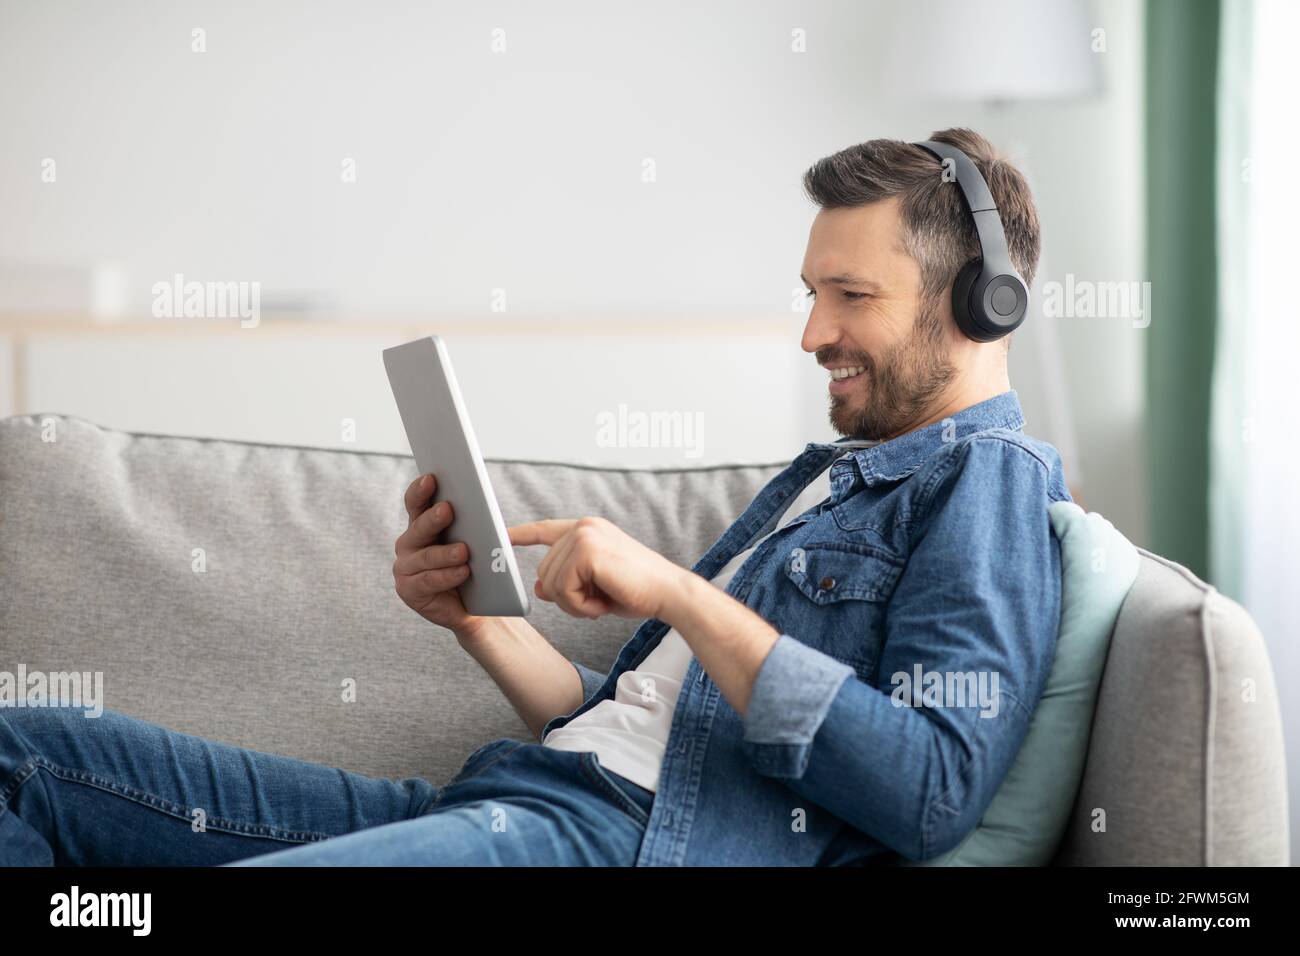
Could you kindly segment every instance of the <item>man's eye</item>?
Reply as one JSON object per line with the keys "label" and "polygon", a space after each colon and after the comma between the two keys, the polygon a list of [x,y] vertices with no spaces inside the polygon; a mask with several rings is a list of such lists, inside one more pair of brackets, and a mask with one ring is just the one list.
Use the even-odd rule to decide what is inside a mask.
{"label": "man's eye", "polygon": [[[853,292],[845,290],[843,294],[845,298],[851,301],[855,301],[869,297],[870,294]],[[810,289],[805,292],[806,298],[814,298],[816,294],[815,290]]]}

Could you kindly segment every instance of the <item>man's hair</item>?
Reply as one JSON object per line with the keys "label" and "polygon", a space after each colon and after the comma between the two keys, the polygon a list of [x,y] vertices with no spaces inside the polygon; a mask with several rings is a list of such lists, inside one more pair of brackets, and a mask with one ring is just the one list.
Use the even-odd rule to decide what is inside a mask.
{"label": "man's hair", "polygon": [[[804,174],[803,183],[807,196],[823,209],[861,206],[893,197],[900,197],[903,251],[920,265],[923,300],[933,302],[950,287],[963,265],[980,254],[974,223],[964,207],[956,181],[943,181],[941,161],[919,147],[898,140],[876,139],[847,148],[818,161]],[[973,161],[989,187],[1003,223],[1010,257],[1028,287],[1032,287],[1040,251],[1040,226],[1028,181],[1015,166],[999,155],[984,137],[969,129],[955,128],[936,132],[928,138],[957,147]]]}

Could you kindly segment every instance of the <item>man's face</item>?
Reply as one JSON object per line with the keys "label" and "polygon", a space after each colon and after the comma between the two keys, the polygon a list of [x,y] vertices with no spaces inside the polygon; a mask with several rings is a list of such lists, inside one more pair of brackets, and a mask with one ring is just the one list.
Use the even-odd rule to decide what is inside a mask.
{"label": "man's face", "polygon": [[848,437],[886,440],[920,425],[958,373],[950,357],[954,327],[947,299],[922,306],[920,265],[902,250],[900,240],[901,222],[896,198],[863,206],[820,211],[813,222],[802,270],[804,282],[816,295],[801,344],[825,368],[863,371],[851,377],[830,381],[830,422],[837,432]]}

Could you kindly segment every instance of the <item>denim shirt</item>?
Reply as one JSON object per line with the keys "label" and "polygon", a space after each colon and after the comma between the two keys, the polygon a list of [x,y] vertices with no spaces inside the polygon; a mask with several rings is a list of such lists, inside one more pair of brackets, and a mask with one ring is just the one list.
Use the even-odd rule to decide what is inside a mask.
{"label": "denim shirt", "polygon": [[[708,580],[735,554],[763,539],[726,588],[781,634],[760,668],[743,719],[693,657],[681,688],[637,865],[830,865],[894,863],[937,856],[956,846],[978,824],[1019,750],[1052,664],[1059,622],[1061,582],[1059,545],[1049,526],[1048,505],[1070,498],[1055,448],[1025,436],[1018,395],[1011,390],[900,437],[852,452],[830,466],[831,497],[769,535],[794,497],[841,452],[840,442],[812,443],[765,487],[692,569]],[[614,695],[617,677],[645,660],[671,625],[650,618],[642,622],[605,675],[575,661],[586,699],[576,711],[550,719],[541,736]]]}

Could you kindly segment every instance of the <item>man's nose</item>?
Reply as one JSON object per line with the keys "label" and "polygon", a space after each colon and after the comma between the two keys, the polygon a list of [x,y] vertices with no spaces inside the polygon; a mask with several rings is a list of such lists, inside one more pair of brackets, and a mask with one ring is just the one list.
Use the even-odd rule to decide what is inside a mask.
{"label": "man's nose", "polygon": [[841,336],[841,331],[834,322],[825,318],[818,306],[814,304],[805,327],[801,342],[803,350],[810,353],[815,353],[818,349],[836,344]]}

